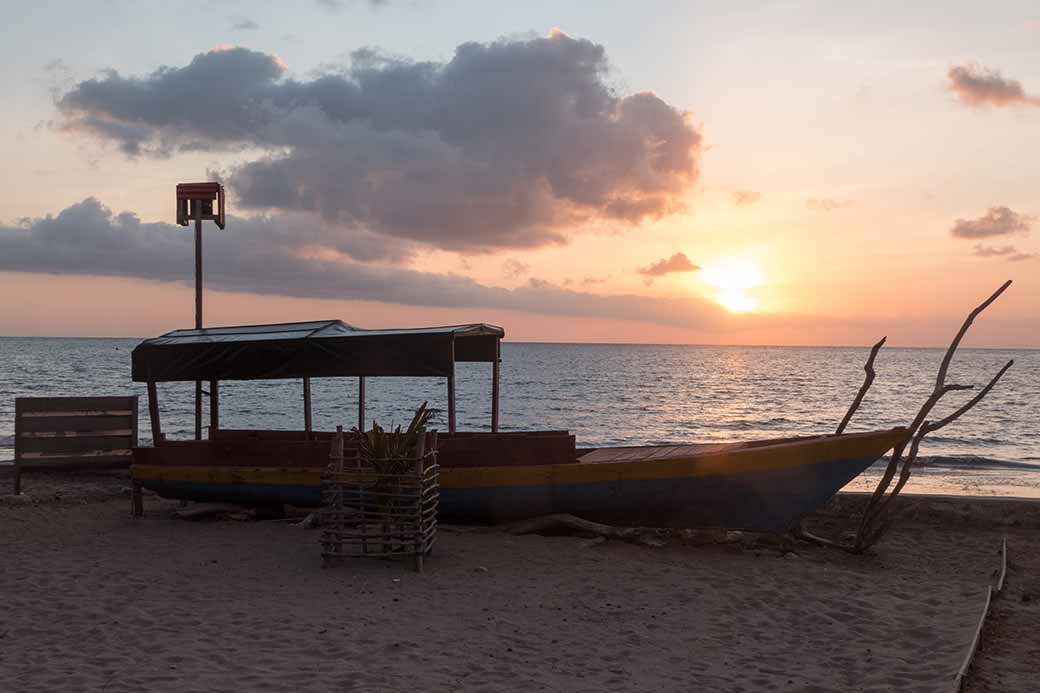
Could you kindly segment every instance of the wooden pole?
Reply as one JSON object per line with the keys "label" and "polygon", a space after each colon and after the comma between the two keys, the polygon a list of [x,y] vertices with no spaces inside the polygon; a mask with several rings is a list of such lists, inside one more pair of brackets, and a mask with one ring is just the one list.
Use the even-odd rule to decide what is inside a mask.
{"label": "wooden pole", "polygon": [[[195,329],[201,329],[203,325],[202,279],[202,205],[201,201],[192,201],[195,218]],[[195,440],[202,440],[202,380],[196,380],[195,385]]]}
{"label": "wooden pole", "polygon": [[215,380],[210,380],[210,438],[212,438],[214,433],[219,429],[219,381]]}
{"label": "wooden pole", "polygon": [[308,441],[311,437],[312,429],[312,417],[311,398],[310,377],[303,377],[303,387],[304,409],[305,429]]}
{"label": "wooden pole", "polygon": [[452,365],[452,372],[448,376],[447,380],[448,400],[448,418],[449,432],[453,435],[456,431],[456,401],[455,386],[454,363]]}
{"label": "wooden pole", "polygon": [[497,356],[493,363],[492,384],[491,422],[491,430],[494,434],[498,432],[499,420],[500,362],[500,358]]}
{"label": "wooden pole", "polygon": [[162,442],[162,435],[159,409],[158,404],[156,383],[148,380],[147,387],[149,414],[151,428],[153,441],[153,447],[158,447]]}
{"label": "wooden pole", "polygon": [[366,384],[364,376],[359,376],[358,387],[358,430],[362,432],[366,430]]}

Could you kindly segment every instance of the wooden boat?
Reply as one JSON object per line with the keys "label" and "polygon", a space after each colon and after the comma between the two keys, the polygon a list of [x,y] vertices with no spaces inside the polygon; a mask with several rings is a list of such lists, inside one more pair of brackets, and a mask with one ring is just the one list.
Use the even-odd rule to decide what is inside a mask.
{"label": "wooden boat", "polygon": [[[513,463],[489,453],[486,466],[467,465],[463,456],[452,456],[452,438],[445,436],[442,454],[440,515],[446,521],[490,524],[552,513],[568,513],[592,520],[621,524],[686,527],[713,526],[780,531],[820,506],[905,436],[904,428],[875,432],[723,444],[632,447],[577,450],[573,460],[547,464]],[[303,432],[223,432],[225,440],[169,443],[161,447],[138,449],[133,478],[163,497],[180,499],[317,506],[320,498],[320,477],[328,457],[328,433],[315,440],[303,440]],[[484,451],[529,449],[537,440],[565,435],[549,432],[542,434],[462,434],[471,440],[483,438]]]}
{"label": "wooden boat", "polygon": [[[493,523],[552,513],[569,513],[593,520],[630,524],[782,529],[819,506],[905,436],[903,429],[834,436],[820,436],[722,444],[576,449],[574,436],[565,431],[497,432],[501,327],[479,324],[413,329],[363,330],[337,320],[180,330],[141,343],[133,352],[133,380],[147,383],[153,447],[135,447],[132,474],[136,484],[169,498],[310,506],[319,505],[321,473],[328,461],[330,434],[311,430],[310,378],[315,377],[358,377],[358,428],[365,429],[365,378],[376,376],[442,377],[447,381],[448,431],[439,438],[440,514],[445,520]],[[219,382],[225,380],[288,379],[302,379],[304,431],[239,431],[222,429],[219,418]],[[196,441],[170,441],[164,437],[160,422],[157,382],[184,382],[209,383],[210,413],[208,440],[202,440],[201,408],[196,409]],[[462,433],[455,426],[455,365],[459,360],[492,364],[491,433]]]}

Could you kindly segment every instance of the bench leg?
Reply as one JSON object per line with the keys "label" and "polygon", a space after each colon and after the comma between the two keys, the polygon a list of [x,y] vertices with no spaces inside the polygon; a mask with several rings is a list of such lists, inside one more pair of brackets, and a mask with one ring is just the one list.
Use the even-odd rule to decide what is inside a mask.
{"label": "bench leg", "polygon": [[132,481],[131,493],[132,505],[132,513],[133,517],[143,517],[143,497],[141,484],[136,481]]}
{"label": "bench leg", "polygon": [[19,465],[15,464],[14,468],[13,483],[13,494],[18,496],[21,492],[21,470]]}

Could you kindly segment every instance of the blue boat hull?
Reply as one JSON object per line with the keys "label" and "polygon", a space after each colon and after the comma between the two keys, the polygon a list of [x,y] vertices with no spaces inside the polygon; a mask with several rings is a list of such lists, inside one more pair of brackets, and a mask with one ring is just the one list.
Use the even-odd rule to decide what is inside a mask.
{"label": "blue boat hull", "polygon": [[[463,487],[441,486],[439,516],[446,521],[492,524],[554,513],[568,513],[591,520],[619,524],[682,527],[717,526],[763,530],[784,530],[806,513],[812,512],[875,461],[878,455],[855,459],[831,461],[823,464],[798,465],[776,470],[658,479],[623,479],[569,483]],[[165,478],[142,480],[143,485],[164,497],[249,504],[286,504],[309,507],[320,505],[320,485],[316,484],[217,483]]]}

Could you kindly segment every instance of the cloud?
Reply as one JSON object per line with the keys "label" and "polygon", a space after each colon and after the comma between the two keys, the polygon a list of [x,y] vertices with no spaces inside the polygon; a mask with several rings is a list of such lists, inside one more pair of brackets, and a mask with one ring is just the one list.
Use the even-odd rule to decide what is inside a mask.
{"label": "cloud", "polygon": [[733,194],[734,204],[739,207],[750,206],[756,203],[761,199],[762,195],[761,193],[753,191],[735,191]]}
{"label": "cloud", "polygon": [[1040,106],[1040,98],[1026,94],[1020,82],[1006,78],[997,70],[983,68],[977,65],[952,66],[947,73],[949,80],[948,88],[962,103],[976,108],[988,106],[998,107],[1019,106]]}
{"label": "cloud", "polygon": [[[321,241],[306,222],[293,226],[293,218],[256,217],[229,219],[226,232],[208,227],[204,240],[207,287],[218,290],[308,298],[373,301],[418,306],[490,308],[546,314],[630,320],[682,327],[711,327],[728,318],[716,305],[697,299],[663,299],[634,295],[598,295],[567,289],[533,277],[524,287],[509,289],[481,284],[464,276],[373,265],[349,261],[329,247],[314,244]],[[145,223],[132,213],[116,214],[91,197],[52,216],[26,220],[15,226],[0,226],[0,271],[124,277],[191,284],[194,264],[193,234],[182,227],[164,223]]]}
{"label": "cloud", "polygon": [[806,201],[806,208],[828,212],[848,207],[852,205],[852,201],[848,200],[842,200],[827,198],[811,198]]}
{"label": "cloud", "polygon": [[515,259],[510,258],[503,263],[502,270],[503,275],[508,279],[517,279],[530,271],[530,265]]}
{"label": "cloud", "polygon": [[1018,251],[1016,247],[1012,245],[1006,245],[999,247],[988,246],[981,244],[976,244],[973,249],[973,254],[980,257],[1004,257],[1010,261],[1022,261],[1034,257],[1033,253],[1025,253]]}
{"label": "cloud", "polygon": [[950,231],[953,236],[960,238],[977,239],[1028,233],[1035,218],[1017,213],[1005,206],[990,207],[986,214],[976,219],[957,219]]}
{"label": "cloud", "polygon": [[702,136],[690,116],[647,91],[621,97],[612,89],[604,47],[557,32],[546,38],[461,44],[448,62],[414,62],[367,50],[354,51],[348,63],[307,80],[293,79],[277,57],[239,47],[202,53],[182,67],[165,67],[145,76],[125,76],[113,71],[75,85],[57,101],[64,128],[116,142],[129,156],[161,156],[202,149],[261,153],[224,173],[239,205],[251,209],[301,212],[320,216],[326,224],[345,229],[360,229],[390,239],[473,253],[564,243],[574,230],[591,221],[632,227],[685,209],[686,197],[698,179]]}
{"label": "cloud", "polygon": [[[316,0],[318,5],[329,11],[337,12],[343,9],[350,4],[350,0]],[[367,0],[366,4],[370,7],[376,9],[383,7],[389,4],[389,0]]]}
{"label": "cloud", "polygon": [[259,26],[256,22],[250,19],[242,17],[237,18],[233,18],[231,26],[232,30],[245,31],[258,30]]}
{"label": "cloud", "polygon": [[688,257],[682,252],[677,252],[668,258],[659,260],[649,265],[638,270],[639,273],[648,277],[645,283],[650,284],[654,278],[674,273],[682,273],[700,270],[701,268],[690,261]]}

